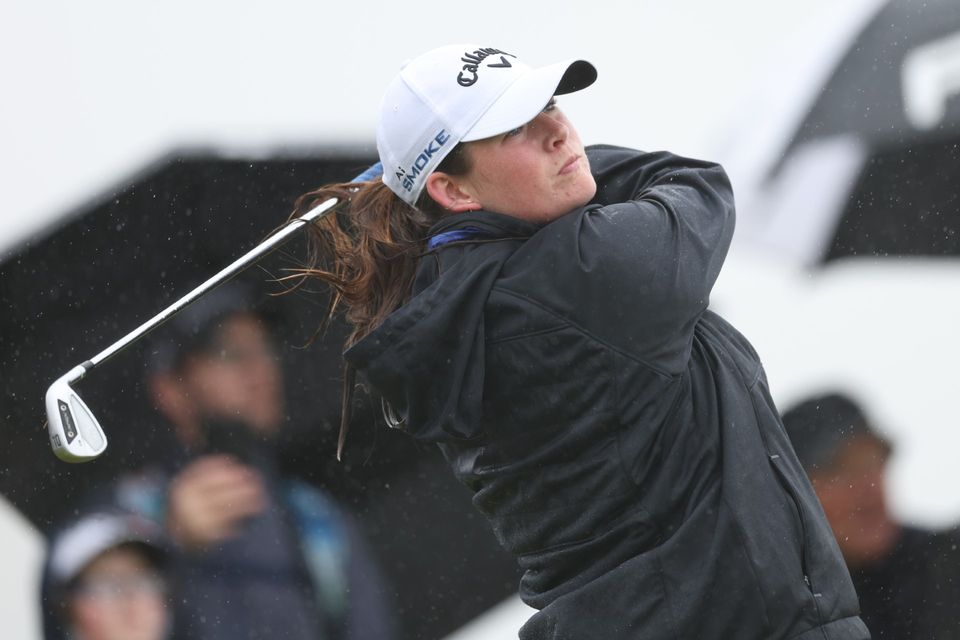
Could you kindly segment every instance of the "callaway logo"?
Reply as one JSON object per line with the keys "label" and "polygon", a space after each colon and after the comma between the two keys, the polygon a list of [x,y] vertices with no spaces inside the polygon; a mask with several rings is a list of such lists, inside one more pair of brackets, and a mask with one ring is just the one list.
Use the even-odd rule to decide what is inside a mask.
{"label": "callaway logo", "polygon": [[402,167],[398,167],[395,175],[406,191],[411,191],[413,187],[416,177],[421,174],[423,170],[428,164],[430,160],[444,145],[450,139],[450,135],[442,128],[434,137],[430,139],[426,145],[416,158],[408,171]]}
{"label": "callaway logo", "polygon": [[500,55],[500,62],[486,64],[488,68],[508,68],[512,67],[511,63],[507,60],[506,56],[517,58],[516,56],[494,48],[482,48],[474,51],[465,53],[460,59],[465,63],[457,77],[457,81],[461,86],[468,87],[473,85],[478,80],[478,70],[481,62],[486,58],[493,55]]}

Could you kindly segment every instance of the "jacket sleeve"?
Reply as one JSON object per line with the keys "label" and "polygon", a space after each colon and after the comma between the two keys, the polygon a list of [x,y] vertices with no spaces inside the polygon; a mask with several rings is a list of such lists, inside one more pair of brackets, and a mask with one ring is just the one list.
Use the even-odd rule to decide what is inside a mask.
{"label": "jacket sleeve", "polygon": [[732,189],[723,169],[717,164],[679,157],[666,152],[648,153],[613,147],[595,147],[590,150],[591,166],[599,187],[593,203],[545,227],[550,245],[557,247],[555,281],[567,294],[557,296],[572,305],[564,313],[599,338],[669,374],[679,372],[687,360],[694,324],[708,305],[710,293],[729,247],[735,222]]}

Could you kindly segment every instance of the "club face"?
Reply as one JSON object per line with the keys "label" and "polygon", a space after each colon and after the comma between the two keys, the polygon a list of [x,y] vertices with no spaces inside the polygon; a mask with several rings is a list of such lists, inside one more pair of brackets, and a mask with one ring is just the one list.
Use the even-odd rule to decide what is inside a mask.
{"label": "club face", "polygon": [[48,421],[48,429],[51,445],[56,456],[65,462],[85,462],[98,456],[106,449],[107,439],[96,418],[68,381],[69,373],[52,384],[46,394],[45,402]]}

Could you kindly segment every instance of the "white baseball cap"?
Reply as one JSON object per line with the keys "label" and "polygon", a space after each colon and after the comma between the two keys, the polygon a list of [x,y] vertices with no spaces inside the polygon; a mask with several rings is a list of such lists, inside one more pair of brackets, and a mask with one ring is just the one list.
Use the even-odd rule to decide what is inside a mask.
{"label": "white baseball cap", "polygon": [[534,69],[512,54],[499,49],[471,44],[457,44],[432,50],[406,63],[389,85],[382,102],[377,133],[377,146],[383,169],[383,182],[405,202],[414,205],[422,192],[426,179],[458,143],[482,139],[503,133],[529,122],[544,108],[553,96],[575,92],[592,84],[598,75],[594,66],[587,61],[574,59]]}
{"label": "white baseball cap", "polygon": [[105,511],[88,514],[61,532],[52,542],[49,560],[49,572],[54,584],[63,585],[77,577],[87,565],[106,551],[126,543],[138,543],[158,563],[165,559],[167,550],[164,534],[158,526],[150,520],[133,513]]}

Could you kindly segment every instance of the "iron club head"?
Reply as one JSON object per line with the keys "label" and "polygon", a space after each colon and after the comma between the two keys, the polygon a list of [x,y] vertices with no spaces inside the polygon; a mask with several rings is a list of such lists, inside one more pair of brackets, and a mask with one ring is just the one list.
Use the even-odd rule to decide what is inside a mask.
{"label": "iron club head", "polygon": [[54,454],[65,462],[85,462],[98,456],[107,448],[107,439],[101,427],[93,414],[71,385],[86,374],[86,367],[79,365],[55,381],[47,390],[45,400],[49,437]]}

